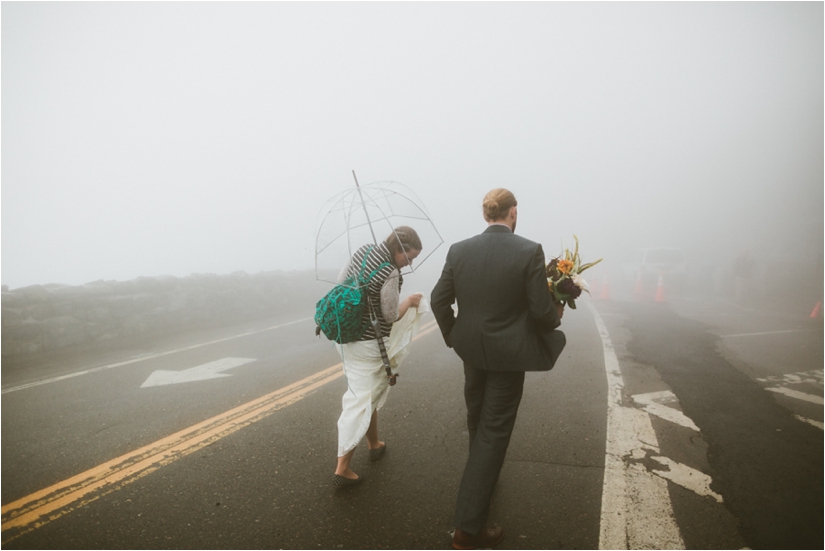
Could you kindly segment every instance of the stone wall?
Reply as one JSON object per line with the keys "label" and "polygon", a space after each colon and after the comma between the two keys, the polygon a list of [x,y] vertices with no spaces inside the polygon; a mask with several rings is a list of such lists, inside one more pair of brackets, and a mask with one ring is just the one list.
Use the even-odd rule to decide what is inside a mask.
{"label": "stone wall", "polygon": [[56,349],[67,346],[89,344],[102,340],[180,331],[203,326],[218,325],[259,318],[284,312],[299,311],[312,312],[315,303],[330,286],[317,282],[313,272],[264,272],[254,275],[241,272],[221,276],[212,274],[194,275],[185,278],[167,277],[143,277],[128,281],[98,281],[79,286],[53,284],[33,286],[2,291],[2,355],[7,356]]}

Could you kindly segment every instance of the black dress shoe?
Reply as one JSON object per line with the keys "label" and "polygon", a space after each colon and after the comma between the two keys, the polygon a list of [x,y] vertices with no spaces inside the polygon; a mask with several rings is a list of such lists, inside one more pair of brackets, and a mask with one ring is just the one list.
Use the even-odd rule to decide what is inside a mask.
{"label": "black dress shoe", "polygon": [[482,529],[477,535],[471,535],[457,528],[455,531],[452,544],[455,549],[462,550],[485,549],[490,548],[500,542],[504,534],[502,527],[496,527],[488,529]]}

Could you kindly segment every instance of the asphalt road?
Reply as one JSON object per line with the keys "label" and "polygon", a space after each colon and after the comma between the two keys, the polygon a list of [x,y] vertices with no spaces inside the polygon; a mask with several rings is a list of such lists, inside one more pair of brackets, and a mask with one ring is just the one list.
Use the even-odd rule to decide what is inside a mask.
{"label": "asphalt road", "polygon": [[[455,496],[467,451],[460,361],[443,343],[429,316],[379,417],[380,433],[389,450],[381,462],[369,463],[365,443],[356,452],[352,468],[366,478],[360,486],[336,491],[331,484],[336,448],[336,422],[346,385],[336,353],[327,341],[316,339],[310,312],[232,327],[125,344],[113,349],[70,351],[2,362],[2,488],[4,548],[448,548]],[[805,319],[782,318],[718,303],[675,300],[668,304],[586,300],[562,319],[569,344],[552,372],[528,374],[523,402],[489,519],[506,530],[503,549],[650,547],[723,548],[821,548],[823,544],[822,324]]]}

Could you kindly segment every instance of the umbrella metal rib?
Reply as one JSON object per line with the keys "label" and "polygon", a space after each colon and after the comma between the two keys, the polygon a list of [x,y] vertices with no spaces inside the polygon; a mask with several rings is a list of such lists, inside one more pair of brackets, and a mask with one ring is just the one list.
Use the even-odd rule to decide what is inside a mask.
{"label": "umbrella metal rib", "polygon": [[[421,232],[421,225],[415,222],[425,222],[425,231],[429,232],[428,250],[428,255],[418,259],[417,265],[421,264],[443,243],[443,239],[414,192],[398,182],[378,182],[360,186],[355,179],[357,187],[340,192],[329,199],[319,213],[315,243],[315,257],[316,277],[322,279],[319,275],[321,268],[325,272],[333,267],[318,259],[322,256],[331,259],[341,259],[341,253],[351,257],[353,253],[353,239],[370,241],[364,231],[368,226],[374,243],[378,242],[379,227],[389,228],[390,232],[400,225],[406,225],[407,221]],[[405,194],[392,188],[399,186],[407,192]],[[405,273],[411,273],[415,271],[410,261],[410,271]],[[333,246],[342,247],[337,254]],[[346,240],[346,246],[341,246],[342,238]],[[365,244],[359,241],[358,246]]]}

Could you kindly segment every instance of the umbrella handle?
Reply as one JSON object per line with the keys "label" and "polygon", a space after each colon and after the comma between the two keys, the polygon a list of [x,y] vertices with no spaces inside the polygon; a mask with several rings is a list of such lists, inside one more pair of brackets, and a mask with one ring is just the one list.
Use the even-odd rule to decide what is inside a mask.
{"label": "umbrella handle", "polygon": [[389,386],[394,386],[396,383],[397,374],[393,374],[381,333],[380,324],[372,304],[371,298],[368,292],[368,302],[370,310],[370,322],[373,327],[375,333],[383,363],[389,379]]}

